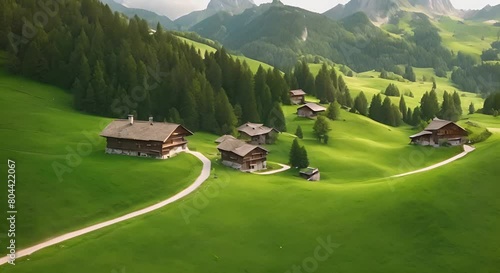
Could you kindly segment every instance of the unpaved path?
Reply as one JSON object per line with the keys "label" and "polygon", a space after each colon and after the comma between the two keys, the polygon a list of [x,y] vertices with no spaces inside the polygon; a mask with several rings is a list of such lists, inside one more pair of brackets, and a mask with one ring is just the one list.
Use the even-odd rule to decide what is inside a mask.
{"label": "unpaved path", "polygon": [[[98,230],[136,217],[146,214],[164,207],[188,195],[194,191],[200,186],[209,178],[211,169],[211,161],[199,152],[188,152],[196,157],[203,163],[203,167],[201,173],[197,178],[194,183],[187,188],[173,196],[161,202],[146,208],[128,214],[120,217],[97,224],[72,232],[65,234],[28,248],[16,251],[16,259],[29,255],[37,251],[73,238]],[[7,263],[9,258],[3,256],[0,260],[0,265]]]}
{"label": "unpaved path", "polygon": [[261,173],[255,172],[252,174],[265,175],[269,175],[278,173],[286,171],[290,169],[291,168],[290,166],[278,163],[276,163],[282,167],[281,169],[265,172],[259,172]]}
{"label": "unpaved path", "polygon": [[457,160],[461,158],[466,156],[469,153],[475,150],[475,148],[468,145],[463,145],[464,150],[465,151],[449,159],[436,164],[422,169],[406,173],[391,176],[391,178],[395,178],[402,177],[419,173],[425,172],[441,167]]}

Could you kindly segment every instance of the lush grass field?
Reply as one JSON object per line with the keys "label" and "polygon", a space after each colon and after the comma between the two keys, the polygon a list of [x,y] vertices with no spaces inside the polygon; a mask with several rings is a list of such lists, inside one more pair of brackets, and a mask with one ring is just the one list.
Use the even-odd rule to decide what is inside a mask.
{"label": "lush grass field", "polygon": [[[303,262],[308,260],[315,272],[441,272],[495,272],[500,266],[500,238],[498,231],[500,224],[500,205],[497,163],[500,158],[500,137],[496,135],[486,142],[477,145],[477,150],[464,159],[434,171],[400,179],[382,180],[354,184],[308,183],[303,180],[290,178],[289,173],[268,177],[240,173],[215,165],[218,179],[211,178],[198,193],[168,207],[144,217],[108,228],[39,252],[13,266],[3,266],[4,272],[165,272],[286,272],[296,265],[304,271]],[[320,244],[317,239],[332,242],[332,253],[321,251],[321,259],[313,259],[315,250]],[[498,124],[495,120],[484,117],[484,122]],[[199,149],[203,150],[206,144],[199,144]]]}
{"label": "lush grass field", "polygon": [[[238,55],[231,55],[242,62],[246,62],[254,73],[258,70],[259,66],[261,66],[265,69],[267,70],[273,67],[267,64],[247,57]],[[177,37],[191,46],[192,44],[195,48],[200,50],[201,54],[205,55],[205,52],[214,52],[217,50],[216,49],[208,45],[198,42],[182,37]]]}
{"label": "lush grass field", "polygon": [[482,53],[482,51],[491,47],[490,45],[492,42],[497,40],[499,28],[487,23],[483,22],[467,21],[469,20],[463,21],[455,20],[448,17],[442,17],[434,24],[439,28],[441,37],[442,37],[444,45],[456,53],[459,51],[466,53],[475,55],[479,57]]}
{"label": "lush grass field", "polygon": [[[20,78],[8,76],[2,73],[0,77],[0,152],[1,156],[0,171],[6,177],[7,159],[15,160],[17,175],[17,239],[18,247],[25,247],[57,235],[138,209],[165,199],[191,184],[201,171],[201,163],[195,158],[189,155],[182,155],[165,161],[110,155],[104,153],[105,140],[97,135],[110,120],[83,114],[73,110],[71,96],[62,90]],[[0,203],[7,207],[7,193],[0,195]],[[6,240],[0,239],[1,253],[5,252]],[[5,234],[7,226],[1,223],[0,234]],[[7,191],[6,182],[3,188]]]}

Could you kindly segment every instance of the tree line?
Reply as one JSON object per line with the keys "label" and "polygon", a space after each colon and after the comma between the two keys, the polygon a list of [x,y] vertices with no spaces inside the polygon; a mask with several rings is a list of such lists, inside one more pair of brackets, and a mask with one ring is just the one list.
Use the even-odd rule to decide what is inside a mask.
{"label": "tree line", "polygon": [[[133,112],[140,120],[152,116],[158,121],[167,121],[183,123],[192,130],[202,130],[220,134],[234,133],[236,126],[247,121],[264,123],[282,131],[286,130],[280,103],[288,103],[288,83],[278,69],[264,70],[261,66],[254,76],[247,64],[231,57],[224,49],[204,55],[158,25],[155,32],[151,31],[146,21],[136,17],[128,19],[96,0],[69,0],[59,3],[59,13],[42,26],[28,22],[23,23],[19,18],[33,18],[40,9],[35,0],[18,1],[6,0],[0,2],[0,33],[9,35],[0,35],[0,47],[8,52],[8,65],[11,72],[70,90],[73,95],[75,109],[93,114],[121,118]],[[23,34],[27,27],[32,27],[37,34],[28,40]]]}

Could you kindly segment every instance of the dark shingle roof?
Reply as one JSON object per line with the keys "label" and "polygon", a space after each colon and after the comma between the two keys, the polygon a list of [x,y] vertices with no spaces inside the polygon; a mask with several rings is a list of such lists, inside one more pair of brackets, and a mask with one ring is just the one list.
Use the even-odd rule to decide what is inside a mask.
{"label": "dark shingle roof", "polygon": [[255,136],[267,134],[276,129],[272,128],[270,128],[265,126],[262,124],[257,124],[248,122],[239,127],[238,130],[239,132],[243,132],[250,136]]}
{"label": "dark shingle roof", "polygon": [[443,120],[436,118],[432,120],[432,121],[425,129],[425,131],[433,131],[438,130],[448,125],[453,123],[454,124],[465,131],[467,131],[466,130],[457,124],[451,121]]}
{"label": "dark shingle roof", "polygon": [[181,127],[187,131],[190,135],[194,134],[188,130],[181,125],[177,124],[169,123],[155,122],[152,124],[147,121],[135,121],[131,125],[128,120],[115,120],[108,125],[101,133],[100,135],[104,137],[116,138],[121,139],[127,139],[147,141],[159,141],[163,142],[167,140],[177,128]]}
{"label": "dark shingle roof", "polygon": [[224,135],[215,140],[215,142],[220,144],[221,143],[225,141],[225,140],[232,139],[237,139],[234,136],[230,135]]}
{"label": "dark shingle roof", "polygon": [[291,90],[290,93],[294,96],[302,96],[307,94],[301,89],[297,90]]}
{"label": "dark shingle roof", "polygon": [[423,131],[414,135],[410,136],[410,138],[415,138],[426,135],[432,135],[432,132],[428,131],[424,131],[426,130]]}
{"label": "dark shingle roof", "polygon": [[315,103],[308,103],[298,108],[299,109],[306,107],[310,109],[314,112],[321,112],[326,111],[326,108]]}
{"label": "dark shingle roof", "polygon": [[259,148],[267,152],[267,150],[259,146],[248,144],[246,142],[236,139],[226,139],[226,140],[217,146],[217,149],[224,151],[232,152],[238,155],[243,157],[245,156],[252,151],[257,148]]}

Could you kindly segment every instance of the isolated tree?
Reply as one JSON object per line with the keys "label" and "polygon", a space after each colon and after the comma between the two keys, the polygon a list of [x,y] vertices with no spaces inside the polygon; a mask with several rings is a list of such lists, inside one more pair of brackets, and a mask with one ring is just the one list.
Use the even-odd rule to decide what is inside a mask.
{"label": "isolated tree", "polygon": [[474,104],[471,102],[471,104],[469,106],[469,114],[474,114],[476,112]]}
{"label": "isolated tree", "polygon": [[396,85],[391,83],[386,89],[385,91],[385,95],[388,96],[394,96],[398,97],[400,96],[400,92],[397,86]]}
{"label": "isolated tree", "polygon": [[314,124],[313,129],[314,134],[317,138],[320,141],[330,130],[329,124],[327,120],[324,116],[318,116],[318,117]]}
{"label": "isolated tree", "polygon": [[362,92],[361,91],[355,99],[353,109],[358,112],[362,115],[367,116],[368,114],[368,102],[366,97],[364,93]]}
{"label": "isolated tree", "polygon": [[405,71],[404,78],[412,82],[416,82],[416,75],[414,71],[413,70],[412,66],[408,65],[407,65],[405,69]]}
{"label": "isolated tree", "polygon": [[299,158],[298,163],[300,164],[296,167],[303,168],[307,168],[309,165],[309,161],[307,152],[304,146],[301,146],[299,152]]}
{"label": "isolated tree", "polygon": [[413,111],[412,120],[411,125],[416,126],[418,126],[422,121],[421,115],[422,117],[422,115],[420,107],[417,106]]}
{"label": "isolated tree", "polygon": [[303,133],[302,129],[300,125],[298,125],[296,130],[295,134],[299,139],[303,139]]}
{"label": "isolated tree", "polygon": [[304,146],[301,147],[298,142],[297,138],[296,137],[293,141],[290,151],[289,156],[289,162],[292,167],[301,168],[305,168],[309,166],[309,162],[307,152]]}
{"label": "isolated tree", "polygon": [[326,113],[326,117],[331,120],[335,120],[339,119],[340,115],[340,104],[336,101],[335,101],[331,103],[327,109]]}
{"label": "isolated tree", "polygon": [[456,110],[459,115],[462,115],[463,111],[462,108],[460,95],[455,91],[453,94],[453,102]]}

